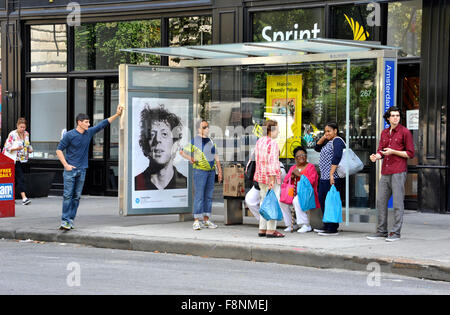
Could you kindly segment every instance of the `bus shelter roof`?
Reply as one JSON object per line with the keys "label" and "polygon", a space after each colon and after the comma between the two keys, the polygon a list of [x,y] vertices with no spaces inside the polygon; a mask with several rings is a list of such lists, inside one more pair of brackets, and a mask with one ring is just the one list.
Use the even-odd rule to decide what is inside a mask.
{"label": "bus shelter roof", "polygon": [[[258,42],[225,44],[171,47],[147,48],[135,48],[123,49],[123,51],[173,57],[177,57],[181,59],[181,66],[204,66],[231,64],[244,64],[240,60],[247,59],[246,64],[253,61],[248,61],[248,59],[256,58],[255,63],[258,59],[267,61],[267,57],[275,63],[284,60],[315,61],[311,56],[323,55],[326,54],[343,59],[359,57],[358,59],[375,57],[375,54],[367,54],[367,52],[380,51],[392,51],[396,54],[389,55],[392,57],[397,56],[396,52],[400,47],[387,46],[372,42],[368,42],[348,40],[326,39],[319,38],[313,39],[270,42]],[[217,63],[220,59],[222,62]],[[204,62],[207,60],[211,62]]]}

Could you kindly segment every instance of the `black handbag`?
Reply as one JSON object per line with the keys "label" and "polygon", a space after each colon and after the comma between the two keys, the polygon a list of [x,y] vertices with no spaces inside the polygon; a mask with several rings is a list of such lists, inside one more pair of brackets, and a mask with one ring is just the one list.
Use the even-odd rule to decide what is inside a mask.
{"label": "black handbag", "polygon": [[250,182],[251,184],[253,181],[254,176],[256,169],[256,162],[252,160],[252,161],[249,162],[245,171],[246,181]]}

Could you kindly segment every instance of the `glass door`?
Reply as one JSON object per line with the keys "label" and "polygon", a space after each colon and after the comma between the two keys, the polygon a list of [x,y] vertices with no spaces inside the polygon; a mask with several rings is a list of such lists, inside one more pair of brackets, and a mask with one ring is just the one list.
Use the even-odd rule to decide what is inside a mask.
{"label": "glass door", "polygon": [[[106,190],[105,194],[110,195],[117,195],[118,187],[118,177],[119,169],[118,171],[119,149],[119,117],[111,124],[108,131],[109,135],[108,148],[107,168],[106,172],[107,176]],[[119,101],[119,85],[117,81],[108,81],[108,96],[109,110],[111,116],[116,112]]]}
{"label": "glass door", "polygon": [[[89,155],[89,166],[84,189],[84,193],[96,195],[117,195],[118,171],[118,135],[119,121],[118,119],[109,126],[94,135],[91,144]],[[86,113],[90,116],[91,126],[94,126],[115,113],[118,105],[118,81],[117,77],[101,77],[97,78],[77,78],[73,80],[74,99],[73,100],[73,115],[74,127],[76,127],[76,116],[80,113]]]}

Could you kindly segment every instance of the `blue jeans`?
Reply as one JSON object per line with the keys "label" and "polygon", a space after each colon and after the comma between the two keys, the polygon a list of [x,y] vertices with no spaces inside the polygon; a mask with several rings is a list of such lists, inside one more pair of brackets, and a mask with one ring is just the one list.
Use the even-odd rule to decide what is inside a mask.
{"label": "blue jeans", "polygon": [[212,210],[212,200],[214,188],[215,176],[215,170],[208,171],[193,169],[193,177],[195,189],[194,196],[194,219],[200,219],[205,216],[210,217]]}
{"label": "blue jeans", "polygon": [[64,170],[63,174],[64,184],[63,200],[62,217],[62,221],[71,224],[73,224],[77,211],[79,204],[80,199],[84,184],[86,172],[86,169],[73,169],[72,171],[68,171]]}

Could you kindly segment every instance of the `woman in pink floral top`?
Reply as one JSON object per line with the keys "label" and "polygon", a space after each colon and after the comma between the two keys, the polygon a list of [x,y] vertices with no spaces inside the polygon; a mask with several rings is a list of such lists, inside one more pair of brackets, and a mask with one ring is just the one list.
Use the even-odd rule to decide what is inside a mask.
{"label": "woman in pink floral top", "polygon": [[29,153],[34,152],[30,144],[29,133],[25,130],[27,122],[26,122],[25,118],[19,118],[17,122],[17,129],[10,132],[3,149],[3,154],[8,153],[10,157],[11,155],[15,156],[15,169],[16,189],[21,193],[22,201],[22,205],[28,205],[31,201],[27,198],[25,193],[26,189],[24,179],[24,168],[23,164],[28,162],[29,157]]}
{"label": "woman in pink floral top", "polygon": [[[265,197],[265,196],[269,189],[273,189],[279,200],[280,194],[280,187],[281,181],[279,156],[280,152],[278,144],[276,140],[279,132],[277,122],[273,120],[267,120],[265,123],[265,127],[267,131],[267,136],[260,138],[257,142],[254,150],[255,154],[256,167],[255,170],[254,181],[258,182],[260,189],[261,205]],[[277,220],[271,220],[267,221],[261,216],[260,218],[259,231],[258,235],[262,237],[284,237],[284,235],[276,231]]]}

